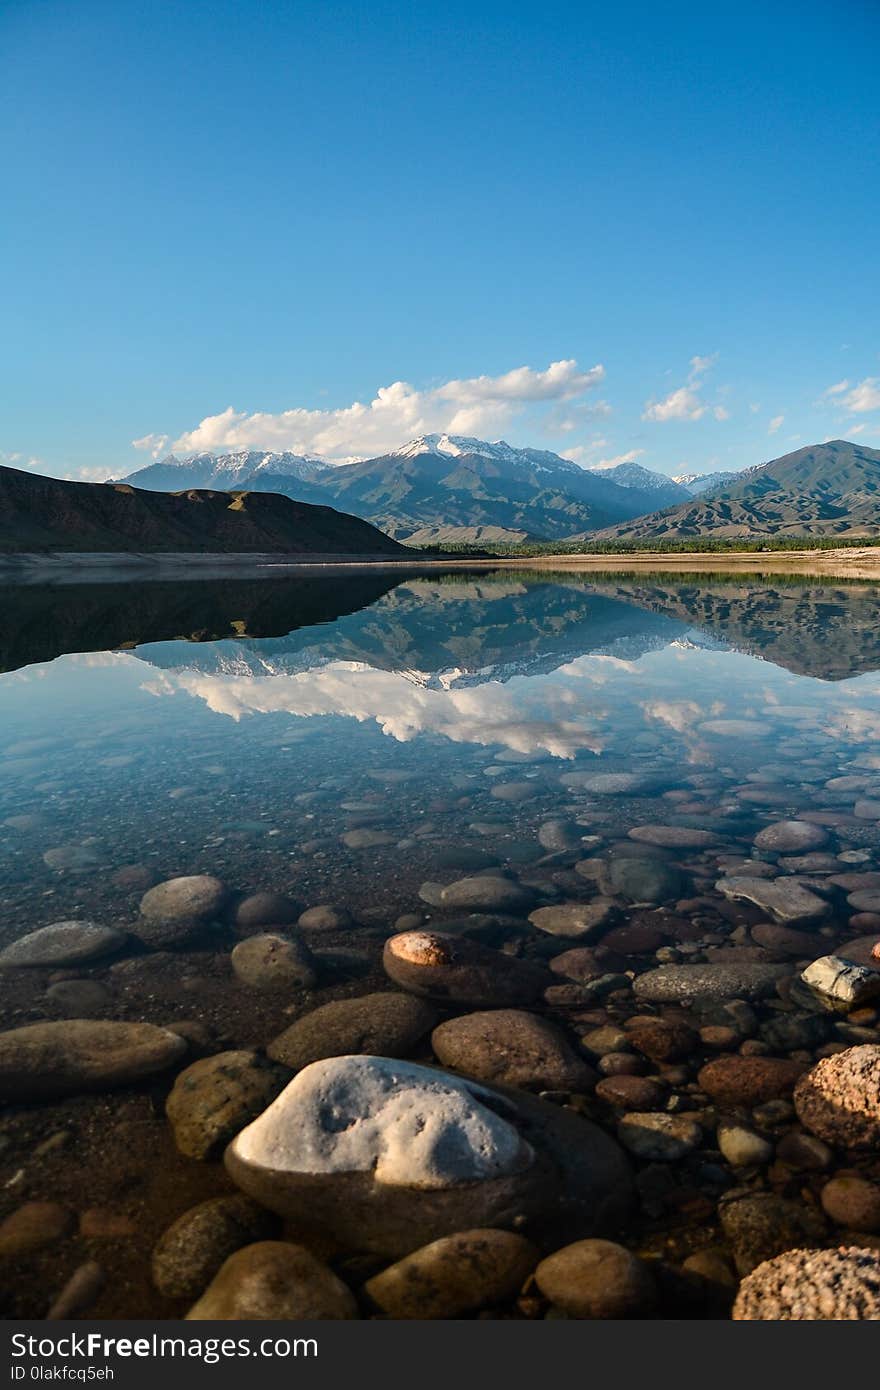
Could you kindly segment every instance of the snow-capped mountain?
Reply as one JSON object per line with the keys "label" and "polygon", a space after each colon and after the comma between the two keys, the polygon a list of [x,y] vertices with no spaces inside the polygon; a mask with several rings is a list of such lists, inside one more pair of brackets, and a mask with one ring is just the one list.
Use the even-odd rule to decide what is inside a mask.
{"label": "snow-capped mountain", "polygon": [[690,496],[696,496],[713,489],[726,486],[740,476],[736,471],[717,471],[705,474],[689,473],[684,473],[674,476],[673,481],[681,486]]}
{"label": "snow-capped mountain", "polygon": [[655,495],[654,506],[661,507],[687,500],[690,494],[680,483],[662,474],[631,461],[615,463],[608,462],[591,465],[588,471],[599,474],[623,487],[634,488],[642,492]]}
{"label": "snow-capped mountain", "polygon": [[172,454],[122,479],[134,486],[153,491],[175,491],[193,488],[226,490],[242,487],[246,482],[253,489],[255,485],[251,480],[267,475],[310,481],[321,471],[329,466],[327,461],[316,456],[300,455],[287,450],[283,452],[241,450],[218,455],[206,452],[178,457]]}
{"label": "snow-capped mountain", "polygon": [[423,435],[406,443],[385,457],[411,459],[426,455],[451,458],[470,457],[509,463],[526,462],[533,467],[540,466],[581,471],[578,466],[552,452],[528,448],[517,448],[502,440],[490,442],[471,437],[435,433]]}

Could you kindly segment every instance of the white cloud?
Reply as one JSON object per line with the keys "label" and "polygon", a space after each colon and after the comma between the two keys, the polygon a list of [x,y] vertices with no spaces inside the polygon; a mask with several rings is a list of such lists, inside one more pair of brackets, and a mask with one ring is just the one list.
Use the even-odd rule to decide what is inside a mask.
{"label": "white cloud", "polygon": [[843,398],[843,404],[849,412],[858,414],[880,409],[880,377],[866,378],[853,387]]}
{"label": "white cloud", "polygon": [[168,436],[164,434],[151,433],[132,441],[132,446],[137,450],[150,452],[153,458],[157,458],[165,449],[168,443]]}
{"label": "white cloud", "polygon": [[849,389],[850,383],[845,379],[827,388],[822,397],[825,398],[841,395]]}
{"label": "white cloud", "polygon": [[772,435],[778,432],[784,421],[785,416],[781,414],[772,418],[769,423],[768,430],[768,434]]}
{"label": "white cloud", "polygon": [[[231,405],[216,415],[205,417],[197,426],[176,439],[172,447],[178,452],[215,451],[237,448],[289,449],[339,460],[381,454],[418,435],[437,431],[468,435],[492,435],[502,431],[510,421],[528,409],[537,410],[551,403],[574,402],[605,379],[601,363],[583,372],[573,358],[552,363],[544,370],[521,367],[496,377],[483,376],[452,380],[423,391],[402,380],[380,388],[370,403],[356,402],[338,409],[325,410],[297,407],[277,413],[236,411]],[[156,436],[147,435],[142,446],[149,448]]]}
{"label": "white cloud", "polygon": [[644,449],[636,448],[617,456],[601,459],[591,467],[595,470],[601,470],[613,468],[619,465],[634,462],[645,453]]}
{"label": "white cloud", "polygon": [[[686,384],[669,393],[665,398],[646,402],[641,419],[662,422],[678,420],[698,421],[711,411],[712,416],[720,422],[730,418],[729,412],[721,403],[710,406],[700,397],[704,376],[715,364],[718,354],[706,356],[694,355],[689,361],[690,370]],[[721,389],[723,395],[726,388]]]}
{"label": "white cloud", "polygon": [[685,386],[673,391],[664,400],[646,403],[642,419],[663,422],[673,420],[698,420],[704,416],[707,408],[700,398],[696,390],[689,386]]}

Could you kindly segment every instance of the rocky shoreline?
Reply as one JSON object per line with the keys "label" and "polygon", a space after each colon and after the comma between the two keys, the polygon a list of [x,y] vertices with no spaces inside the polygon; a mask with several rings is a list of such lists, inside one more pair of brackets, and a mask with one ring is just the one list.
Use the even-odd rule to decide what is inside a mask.
{"label": "rocky shoreline", "polygon": [[[6,1148],[15,1166],[0,1234],[0,1256],[20,1290],[6,1315],[257,1317],[877,1318],[880,1314],[880,881],[872,838],[880,810],[871,771],[830,781],[825,805],[785,820],[764,809],[748,837],[694,814],[694,792],[661,790],[647,774],[581,774],[581,792],[602,801],[658,796],[669,811],[613,838],[569,814],[540,823],[533,863],[503,866],[479,850],[449,850],[450,868],[389,926],[364,926],[346,905],[302,902],[273,888],[246,895],[207,873],[162,881],[144,867],[122,871],[137,908],[128,923],[66,919],[22,935],[0,954],[4,982],[40,983],[66,1016],[0,1032],[0,1096],[8,1107]],[[186,976],[207,967],[239,1013],[251,1008],[259,1042],[244,1047],[197,1017],[153,1022],[107,1018],[108,981],[128,982],[161,1015],[165,978]],[[101,1164],[139,1133],[151,1166],[163,1152],[175,1191],[125,1190]],[[80,1196],[65,1169],[83,1117],[105,1201]],[[381,853],[389,838],[367,817],[352,850]],[[493,788],[512,804],[531,795],[529,783],[506,779]]]}

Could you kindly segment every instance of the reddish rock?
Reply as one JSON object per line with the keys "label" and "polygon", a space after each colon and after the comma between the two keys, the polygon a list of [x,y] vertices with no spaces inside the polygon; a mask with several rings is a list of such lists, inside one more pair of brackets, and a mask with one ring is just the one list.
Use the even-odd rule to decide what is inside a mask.
{"label": "reddish rock", "polygon": [[880,1146],[880,1044],[863,1044],[823,1059],[799,1081],[794,1093],[794,1102],[799,1118],[806,1129],[828,1143],[845,1148],[869,1150]]}
{"label": "reddish rock", "polygon": [[703,1091],[719,1104],[751,1106],[789,1095],[806,1068],[806,1064],[776,1057],[731,1055],[717,1058],[706,1064],[698,1074],[698,1084]]}
{"label": "reddish rock", "polygon": [[642,1054],[657,1062],[677,1061],[690,1055],[699,1046],[699,1035],[687,1024],[656,1019],[652,1019],[632,1028],[628,1035],[630,1043]]}
{"label": "reddish rock", "polygon": [[648,1111],[659,1110],[664,1107],[668,1091],[650,1078],[619,1074],[606,1077],[599,1081],[595,1089],[596,1097],[623,1111]]}

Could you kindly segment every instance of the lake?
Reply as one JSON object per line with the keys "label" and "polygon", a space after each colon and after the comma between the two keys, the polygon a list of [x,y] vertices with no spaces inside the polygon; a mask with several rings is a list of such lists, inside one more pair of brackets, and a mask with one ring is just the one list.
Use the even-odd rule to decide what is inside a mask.
{"label": "lake", "polygon": [[[6,1285],[3,1315],[40,1317],[78,1269],[100,1267],[80,1310],[89,1317],[180,1316],[195,1298],[157,1292],[150,1255],[168,1224],[197,1203],[235,1192],[220,1160],[222,1142],[262,1109],[293,1071],[269,1073],[261,1050],[316,1006],[395,988],[382,966],[383,944],[396,932],[449,924],[459,939],[545,973],[550,992],[526,1003],[561,1029],[569,1070],[557,1058],[522,1083],[618,1137],[622,1113],[668,1115],[675,1147],[638,1134],[625,1144],[638,1176],[624,1241],[679,1277],[658,1281],[661,1316],[717,1316],[726,1290],[703,1275],[681,1276],[683,1262],[708,1248],[742,1275],[750,1263],[738,1191],[774,1202],[804,1244],[835,1244],[848,1223],[822,1211],[818,1195],[832,1173],[879,1166],[803,1133],[790,1100],[793,1075],[819,1059],[880,1038],[874,1004],[836,1014],[791,981],[810,960],[838,951],[866,964],[880,929],[880,587],[853,581],[646,573],[634,576],[459,568],[408,573],[383,569],[210,582],[4,586],[0,627],[0,947],[52,922],[87,921],[134,935],[104,955],[4,970],[1,1028],[80,1018],[172,1026],[190,1049],[183,1063],[256,1049],[263,1072],[255,1089],[232,1068],[233,1124],[204,1157],[181,1154],[164,1109],[174,1070],[90,1091],[14,1097],[0,1131],[0,1218],[31,1202],[58,1204],[42,1235],[13,1247],[15,1278]],[[232,896],[194,931],[144,928],[138,905],[157,882],[185,875],[214,875]],[[301,983],[275,989],[232,972],[235,944],[268,930],[286,933],[303,910],[330,908],[305,920]],[[745,974],[704,997],[633,991],[638,977],[661,966],[726,965]],[[717,1058],[785,1059],[790,1076],[750,1091],[748,1075],[709,1095],[699,1070]],[[512,1078],[470,1038],[451,1038],[446,1066],[499,1084]],[[340,1246],[333,1265],[356,1290],[377,1264]],[[725,1114],[753,1139],[742,1165],[721,1142]],[[261,892],[285,895],[281,903],[234,920],[241,899]],[[644,1017],[668,1025],[669,1043],[633,1045]],[[544,1305],[504,1296],[498,1315],[543,1316]],[[400,1052],[414,1063],[438,1061],[428,1033]],[[479,1011],[442,995],[432,997],[444,1019]],[[594,911],[565,923],[557,911],[567,905]],[[779,908],[798,889],[814,907]]]}

